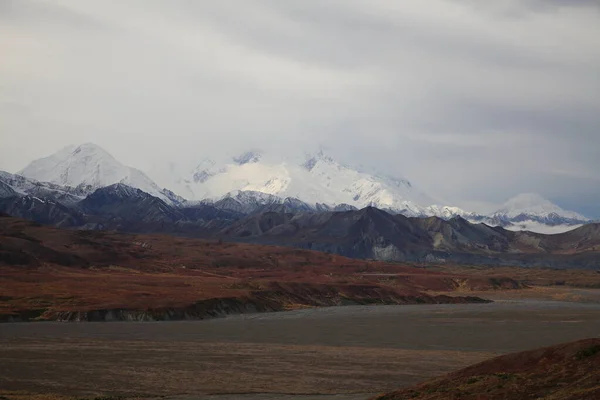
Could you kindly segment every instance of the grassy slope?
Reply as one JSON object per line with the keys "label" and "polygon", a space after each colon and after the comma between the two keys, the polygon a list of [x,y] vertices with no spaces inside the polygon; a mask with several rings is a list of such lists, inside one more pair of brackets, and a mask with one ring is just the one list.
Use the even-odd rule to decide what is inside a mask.
{"label": "grassy slope", "polygon": [[434,299],[424,291],[450,291],[467,288],[483,290],[499,287],[511,288],[519,285],[509,279],[490,279],[484,276],[473,277],[465,274],[448,274],[405,265],[355,260],[329,254],[288,248],[229,243],[156,235],[130,235],[107,232],[61,230],[3,216],[0,220],[0,315],[69,311],[86,311],[102,309],[123,308],[142,310],[190,306],[201,300],[230,298],[243,299],[254,298],[278,302],[277,307],[291,308],[304,305],[332,305],[346,297],[366,302],[408,303],[413,302],[451,302],[456,300],[444,298]]}
{"label": "grassy slope", "polygon": [[376,400],[401,400],[405,399],[426,400],[447,400],[451,399],[474,400],[529,399],[564,400],[591,400],[600,399],[600,339],[590,339],[581,341],[498,357],[450,374],[446,376],[420,385],[377,397]]}

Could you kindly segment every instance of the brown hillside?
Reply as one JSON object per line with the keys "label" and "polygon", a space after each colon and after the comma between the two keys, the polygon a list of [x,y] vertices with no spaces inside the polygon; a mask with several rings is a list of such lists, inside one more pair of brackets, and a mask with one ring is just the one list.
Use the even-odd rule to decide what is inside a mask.
{"label": "brown hillside", "polygon": [[478,302],[482,299],[425,294],[430,290],[446,292],[466,288],[477,290],[520,287],[514,280],[436,272],[404,265],[354,260],[335,255],[290,248],[231,243],[157,235],[131,235],[111,232],[62,230],[8,217],[0,217],[0,314],[4,320],[27,319],[31,318],[73,320],[201,318],[236,312],[280,310],[306,306],[379,303],[388,304]]}
{"label": "brown hillside", "polygon": [[377,397],[373,400],[402,400],[406,399],[429,400],[493,400],[516,399],[577,400],[600,400],[600,339],[589,339],[560,345],[498,357],[450,374],[446,376],[420,385]]}

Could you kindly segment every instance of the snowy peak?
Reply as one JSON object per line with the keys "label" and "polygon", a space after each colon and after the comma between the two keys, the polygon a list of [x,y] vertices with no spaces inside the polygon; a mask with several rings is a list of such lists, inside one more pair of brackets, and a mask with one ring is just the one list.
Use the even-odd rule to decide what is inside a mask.
{"label": "snowy peak", "polygon": [[585,216],[574,212],[565,210],[539,195],[531,193],[526,193],[515,196],[508,201],[497,211],[488,215],[483,215],[466,211],[456,207],[440,206],[430,206],[425,209],[425,214],[448,220],[458,217],[463,218],[472,223],[484,223],[490,226],[500,226],[506,229],[516,231],[530,231],[549,234],[554,233],[560,233],[574,229],[590,221]]}
{"label": "snowy peak", "polygon": [[252,163],[256,163],[260,161],[262,157],[262,152],[259,150],[252,150],[243,153],[239,155],[232,158],[235,164],[240,165],[248,164]]}
{"label": "snowy peak", "polygon": [[435,216],[447,220],[457,217],[466,218],[466,219],[471,218],[477,217],[477,214],[469,212],[457,207],[433,205],[425,208],[425,214],[429,216]]}
{"label": "snowy peak", "polygon": [[82,184],[89,185],[94,188],[98,187],[105,186],[104,178],[109,177],[119,172],[122,167],[111,155],[98,146],[88,143],[77,147],[71,146],[66,147],[52,155],[35,161],[31,163],[18,174],[40,181],[54,183],[59,185],[76,187]]}
{"label": "snowy peak", "polygon": [[304,163],[284,158],[276,154],[265,154],[257,150],[250,150],[236,156],[217,161],[213,158],[204,160],[188,173],[169,177],[161,183],[191,201],[200,201],[208,199],[215,202],[232,192],[262,193],[279,197],[282,201],[287,198],[296,199],[313,207],[319,204],[326,204],[333,209],[337,206],[361,208],[368,206],[408,213],[412,216],[420,216],[423,211],[421,206],[435,203],[430,198],[417,191],[408,181],[367,172],[339,163],[323,151],[306,155]]}
{"label": "snowy peak", "polygon": [[423,214],[422,204],[428,205],[433,203],[430,198],[416,191],[409,182],[403,179],[383,176],[361,171],[356,168],[339,163],[323,151],[307,156],[304,163],[291,162],[278,156],[265,157],[262,152],[250,151],[223,163],[218,163],[211,160],[205,160],[186,178],[181,179],[187,184],[180,185],[182,192],[192,193],[189,200],[218,199],[230,192],[260,192],[285,199],[292,198],[315,207],[317,203],[322,203],[335,207],[342,204],[358,208],[370,206],[406,213],[412,216],[418,216]]}
{"label": "snowy peak", "polygon": [[224,195],[222,199],[232,198],[244,204],[264,205],[273,203],[277,203],[283,200],[279,197],[266,193],[255,191],[234,191]]}
{"label": "snowy peak", "polygon": [[155,183],[140,170],[123,165],[101,147],[91,143],[87,143],[79,146],[68,146],[47,157],[36,160],[20,171],[19,175],[42,182],[48,182],[62,186],[79,187],[88,187],[92,190],[118,183],[122,183],[142,190],[165,201],[172,202]]}
{"label": "snowy peak", "polygon": [[312,171],[313,169],[319,162],[332,164],[335,163],[333,158],[325,154],[322,148],[319,152],[313,155],[307,154],[306,156],[306,160],[301,166],[307,170]]}
{"label": "snowy peak", "polygon": [[548,200],[538,194],[532,193],[523,193],[512,198],[505,203],[502,208],[495,212],[493,216],[512,219],[518,218],[522,219],[528,217],[534,219],[560,218],[584,222],[590,221],[589,219],[579,213],[565,210]]}
{"label": "snowy peak", "polygon": [[210,159],[205,159],[195,168],[192,174],[192,180],[193,182],[201,184],[205,182],[210,178],[218,172],[214,169],[216,162]]}
{"label": "snowy peak", "polygon": [[97,158],[102,159],[111,160],[116,163],[116,161],[112,155],[99,146],[92,143],[85,143],[74,148],[71,153],[73,156],[88,157],[91,159]]}

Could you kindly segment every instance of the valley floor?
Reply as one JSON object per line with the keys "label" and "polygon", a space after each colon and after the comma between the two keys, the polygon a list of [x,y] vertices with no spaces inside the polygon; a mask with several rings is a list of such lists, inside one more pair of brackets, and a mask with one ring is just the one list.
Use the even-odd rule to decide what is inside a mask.
{"label": "valley floor", "polygon": [[[394,390],[502,354],[600,335],[600,302],[569,302],[548,300],[551,287],[538,299],[514,298],[487,304],[377,306],[354,306],[299,310],[282,313],[248,314],[204,321],[128,323],[57,323],[53,322],[4,324],[0,330],[0,395],[17,399],[20,391],[57,394],[65,396],[97,396],[102,394],[151,397],[168,396],[183,400],[283,399],[304,400],[322,399],[345,400],[366,399],[372,394]],[[588,299],[598,298],[595,291],[587,290]],[[562,296],[567,288],[555,290]]]}

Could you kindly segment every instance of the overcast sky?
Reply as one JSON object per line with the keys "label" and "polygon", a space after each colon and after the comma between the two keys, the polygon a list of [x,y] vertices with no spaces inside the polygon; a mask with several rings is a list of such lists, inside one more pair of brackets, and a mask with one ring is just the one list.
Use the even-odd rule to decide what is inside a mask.
{"label": "overcast sky", "polygon": [[596,0],[434,0],[412,1],[380,0],[182,0],[48,1],[0,0],[0,169],[15,172],[31,161],[68,145],[94,141],[124,163],[144,169],[167,159],[192,164],[210,154],[231,153],[254,147],[286,154],[325,147],[342,162],[370,166],[408,179],[425,192],[471,210],[489,203],[501,203],[519,192],[538,192],[562,206],[600,218],[600,2]]}

